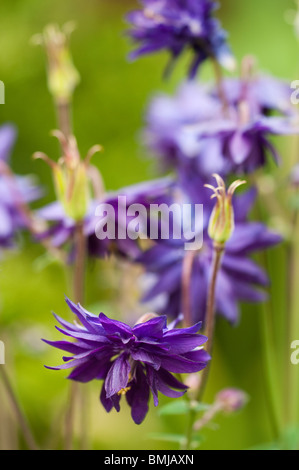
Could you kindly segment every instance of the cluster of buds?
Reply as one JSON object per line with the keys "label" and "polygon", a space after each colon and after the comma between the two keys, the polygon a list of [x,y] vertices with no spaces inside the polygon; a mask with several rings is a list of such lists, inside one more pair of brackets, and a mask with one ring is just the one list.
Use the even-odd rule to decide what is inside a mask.
{"label": "cluster of buds", "polygon": [[216,197],[217,201],[210,218],[208,232],[210,237],[218,247],[223,247],[233,234],[235,225],[234,220],[234,211],[232,201],[233,194],[238,187],[246,183],[245,181],[237,180],[232,183],[227,190],[223,180],[218,174],[213,174],[214,178],[216,179],[217,185],[216,187],[207,184],[205,186],[213,191],[212,199]]}
{"label": "cluster of buds", "polygon": [[[90,166],[90,160],[94,154],[102,150],[101,146],[97,145],[91,148],[87,154],[84,160],[81,159],[76,140],[74,136],[67,138],[59,131],[54,131],[53,135],[59,139],[63,152],[63,156],[56,162],[50,159],[46,154],[40,152],[34,153],[34,158],[44,160],[52,168],[57,200],[62,204],[66,215],[77,222],[82,221],[87,213],[91,199],[92,188],[94,168]],[[98,192],[99,186],[96,187]]]}
{"label": "cluster of buds", "polygon": [[69,47],[69,42],[70,36],[74,28],[74,24],[70,22],[65,24],[60,31],[58,26],[54,24],[51,24],[47,26],[42,34],[35,35],[32,39],[33,44],[43,45],[46,50],[48,58],[48,88],[57,103],[62,104],[68,103],[71,101],[73,93],[80,80],[80,76],[73,63]]}

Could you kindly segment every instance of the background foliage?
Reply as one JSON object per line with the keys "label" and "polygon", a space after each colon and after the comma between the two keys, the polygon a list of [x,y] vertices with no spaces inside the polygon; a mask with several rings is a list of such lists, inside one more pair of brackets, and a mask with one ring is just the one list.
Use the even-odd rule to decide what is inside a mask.
{"label": "background foliage", "polygon": [[[142,59],[131,65],[126,59],[130,46],[124,35],[124,14],[137,3],[127,0],[43,0],[2,0],[0,7],[0,78],[6,86],[6,104],[0,107],[0,123],[14,122],[18,130],[18,138],[12,157],[12,168],[19,174],[34,173],[45,188],[45,196],[37,206],[53,200],[53,191],[50,173],[44,164],[31,160],[32,153],[41,150],[54,157],[59,157],[58,143],[48,135],[56,126],[54,107],[46,86],[45,58],[42,49],[30,45],[30,38],[50,22],[76,21],[78,27],[72,37],[72,54],[82,80],[75,94],[74,111],[74,129],[83,156],[94,143],[101,143],[106,150],[96,161],[105,179],[107,191],[157,176],[155,167],[140,145],[137,134],[142,127],[144,112],[151,95],[160,90],[172,92],[184,77],[185,65],[183,60],[167,83],[161,79],[166,57],[162,55]],[[63,295],[69,293],[69,280],[58,263],[44,266],[43,249],[26,237],[21,240],[20,248],[1,259],[0,276],[0,338],[5,342],[7,368],[41,446],[51,448],[60,444],[63,427],[62,412],[68,391],[68,383],[64,379],[64,373],[47,371],[43,364],[56,365],[60,360],[59,353],[43,344],[40,338],[58,338],[51,311],[68,317]],[[204,449],[244,449],[272,440],[263,378],[264,374],[261,359],[261,339],[257,328],[264,307],[243,305],[240,324],[233,329],[222,319],[218,321],[215,351],[206,401],[212,401],[217,390],[229,386],[239,387],[250,395],[250,402],[242,412],[229,418],[223,417],[216,420],[218,428],[205,431]],[[261,70],[291,81],[298,79],[299,49],[292,28],[285,20],[285,12],[294,6],[293,0],[221,0],[220,16],[225,29],[230,32],[230,42],[238,61],[247,53],[257,56]],[[149,439],[149,432],[179,432],[184,423],[184,417],[158,417],[158,409],[153,409],[140,429],[129,418],[129,411],[123,405],[122,413],[107,415],[98,402],[100,384],[92,383],[84,385],[89,406],[89,429],[90,447],[98,449],[176,449],[174,445]],[[124,310],[126,315],[138,313],[136,281],[139,272],[131,272],[124,282],[121,275],[127,268],[111,262],[90,265],[88,276],[87,308],[95,313],[102,311],[117,318]],[[271,251],[269,264],[276,318],[275,327],[278,333],[284,330],[284,245]],[[17,429],[0,385],[0,448],[17,448]],[[292,140],[282,137],[277,142],[283,157],[282,168],[270,168],[282,203],[287,199],[283,185],[291,165]],[[284,228],[280,212],[274,208],[268,223],[276,228]],[[277,357],[272,359],[279,364],[288,352],[288,345],[277,344]],[[205,65],[201,79],[209,79],[212,71]]]}

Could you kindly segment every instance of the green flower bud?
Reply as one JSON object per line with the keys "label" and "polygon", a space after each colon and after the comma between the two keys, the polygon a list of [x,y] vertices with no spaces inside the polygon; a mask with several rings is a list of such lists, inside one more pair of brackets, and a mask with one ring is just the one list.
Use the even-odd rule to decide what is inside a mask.
{"label": "green flower bud", "polygon": [[73,63],[69,47],[69,38],[72,31],[74,29],[73,24],[68,23],[60,30],[58,26],[50,24],[44,30],[43,34],[34,36],[33,40],[35,44],[40,44],[44,45],[47,52],[48,60],[48,86],[49,90],[56,102],[61,104],[70,102],[76,87],[80,81],[80,76]]}
{"label": "green flower bud", "polygon": [[236,189],[247,182],[238,180],[232,183],[227,191],[223,180],[219,175],[215,174],[214,175],[218,186],[216,187],[209,185],[204,185],[214,192],[211,198],[216,198],[217,200],[216,204],[212,212],[209,223],[208,232],[211,239],[217,244],[221,246],[225,244],[231,237],[233,233],[235,225],[234,220],[234,212],[232,202],[232,197]]}

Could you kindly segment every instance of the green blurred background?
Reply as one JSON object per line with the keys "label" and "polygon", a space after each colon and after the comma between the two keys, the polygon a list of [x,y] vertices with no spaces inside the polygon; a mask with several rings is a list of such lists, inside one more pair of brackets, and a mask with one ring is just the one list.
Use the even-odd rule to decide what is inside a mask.
{"label": "green blurred background", "polygon": [[[45,57],[43,50],[30,44],[31,37],[52,21],[61,24],[73,19],[78,25],[71,42],[74,61],[81,75],[81,84],[76,90],[73,111],[75,134],[83,156],[92,145],[101,143],[106,151],[95,160],[103,175],[108,191],[157,176],[154,164],[147,158],[138,139],[146,106],[152,94],[158,91],[174,91],[185,75],[186,59],[181,60],[172,77],[166,82],[161,79],[167,55],[162,54],[130,63],[126,59],[130,46],[125,34],[124,14],[138,3],[127,0],[2,0],[0,7],[0,79],[5,83],[7,104],[0,106],[0,123],[11,122],[17,126],[18,138],[12,157],[12,168],[19,174],[34,174],[47,191],[39,206],[54,199],[51,176],[47,166],[30,158],[35,151],[43,151],[55,159],[59,156],[58,144],[48,133],[57,126],[54,107],[46,86]],[[60,353],[41,342],[40,338],[54,339],[59,338],[51,312],[68,317],[63,295],[70,294],[69,277],[58,263],[43,267],[43,249],[24,237],[17,251],[5,255],[0,267],[0,339],[6,343],[6,367],[40,445],[44,448],[55,448],[61,445],[64,406],[68,396],[69,384],[64,378],[65,373],[45,370],[43,364],[60,364]],[[233,329],[223,320],[218,321],[216,346],[206,401],[212,401],[217,390],[229,386],[239,387],[250,395],[250,402],[244,410],[236,415],[217,419],[217,429],[207,429],[204,434],[203,449],[245,449],[272,439],[263,378],[264,374],[261,358],[261,342],[258,325],[262,309],[258,306],[242,306],[242,317],[239,325]],[[238,61],[246,54],[255,54],[261,70],[292,81],[298,79],[299,51],[292,27],[285,21],[286,11],[294,7],[293,0],[220,0],[221,8],[218,14],[230,36],[230,43]],[[161,419],[153,406],[144,424],[140,428],[132,422],[125,403],[121,412],[107,415],[98,402],[100,383],[84,385],[89,408],[87,416],[89,447],[95,449],[176,449],[175,444],[163,443],[148,438],[151,432],[180,432],[185,423],[183,418]],[[136,272],[131,273],[124,284],[122,274],[127,273],[127,267],[113,262],[89,265],[86,307],[96,312],[102,311],[118,318],[124,309],[127,316],[131,307],[136,315]],[[271,251],[270,264],[277,320],[276,329],[283,334],[284,322],[282,278],[284,267],[284,247]],[[18,448],[17,427],[3,392],[0,387],[0,448]],[[272,169],[274,176],[286,175],[290,166],[290,138],[276,140],[283,155],[284,164],[281,170]],[[204,80],[211,77],[211,69],[206,65],[202,76]],[[125,293],[132,290],[133,301]]]}

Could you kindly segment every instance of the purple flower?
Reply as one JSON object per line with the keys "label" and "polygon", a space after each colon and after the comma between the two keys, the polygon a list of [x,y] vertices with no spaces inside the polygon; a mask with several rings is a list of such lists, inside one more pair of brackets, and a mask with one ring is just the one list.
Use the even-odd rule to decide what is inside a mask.
{"label": "purple flower", "polygon": [[[147,209],[151,201],[158,202],[167,190],[171,182],[167,177],[162,179],[143,183],[130,186],[113,193],[107,193],[102,200],[94,200],[90,203],[88,212],[84,220],[84,233],[86,237],[88,246],[89,256],[102,258],[113,252],[121,256],[133,258],[137,256],[140,252],[137,241],[128,235],[127,229],[127,225],[131,218],[125,216],[128,206],[137,203],[141,204]],[[73,249],[76,226],[76,221],[67,216],[60,202],[54,202],[37,211],[37,216],[45,221],[49,223],[49,228],[45,230],[39,235],[39,239],[50,239],[53,247],[59,248],[68,245],[70,248],[71,262],[73,258]],[[108,224],[112,227],[113,238],[108,229],[102,232],[106,235],[101,238],[97,236],[97,228],[99,224],[102,226]],[[105,213],[107,205],[110,206],[112,218],[97,215],[97,209],[101,209],[98,213]],[[126,218],[121,217],[122,211]],[[118,236],[121,231],[122,236]]]}
{"label": "purple flower", "polygon": [[199,67],[206,59],[211,58],[215,59],[226,68],[232,68],[234,60],[227,44],[227,35],[222,29],[219,22],[213,15],[217,5],[213,0],[141,0],[142,9],[133,11],[126,17],[133,27],[129,32],[133,40],[139,47],[130,55],[133,58],[163,50],[169,51],[173,60],[177,58],[188,48],[192,50],[194,58],[189,71],[190,76],[194,77]]}
{"label": "purple flower", "polygon": [[93,315],[80,306],[73,303],[67,299],[67,304],[80,322],[70,323],[56,316],[63,328],[57,327],[59,331],[75,341],[45,341],[50,345],[72,354],[63,358],[65,363],[58,367],[47,367],[56,370],[74,368],[68,378],[80,382],[88,382],[94,379],[103,380],[103,384],[100,399],[107,412],[114,408],[119,412],[121,396],[125,395],[131,410],[132,418],[136,424],[140,424],[144,419],[148,411],[148,404],[151,392],[153,396],[155,406],[158,406],[158,392],[173,398],[182,396],[188,387],[175,378],[171,373],[188,373],[200,371],[206,366],[209,357],[202,347],[207,338],[198,334],[201,324],[185,329],[178,329],[171,325],[167,326],[167,320],[165,316],[160,317],[156,316],[144,322],[131,327],[119,321],[109,319],[102,313],[98,316]]}
{"label": "purple flower", "polygon": [[16,132],[13,126],[9,125],[5,125],[0,128],[0,248],[7,248],[13,246],[14,242],[15,236],[19,230],[28,227],[29,221],[27,212],[27,204],[37,199],[41,194],[40,190],[29,177],[18,176],[14,175],[9,167],[9,156],[16,137]]}
{"label": "purple flower", "polygon": [[[216,285],[216,307],[217,313],[223,315],[232,323],[236,323],[239,316],[239,301],[260,302],[266,299],[263,288],[267,287],[269,282],[267,275],[257,264],[250,259],[250,255],[260,250],[266,249],[279,243],[282,239],[279,235],[270,231],[261,223],[248,221],[248,214],[255,199],[255,189],[251,190],[235,196],[233,202],[235,217],[235,229],[233,235],[227,243]],[[145,267],[145,275],[144,279],[145,293],[143,300],[160,313],[175,317],[183,312],[183,276],[184,262],[187,252],[183,241],[173,240],[159,240],[154,246],[140,255],[137,260]],[[193,321],[204,321],[213,251],[213,246],[207,232],[208,221],[213,208],[213,202],[206,199],[206,190],[201,190],[199,186],[190,190],[193,183],[191,177],[187,182],[190,200],[193,205],[196,196],[196,203],[202,202],[204,210],[203,225],[203,246],[198,252],[194,252],[190,282],[190,302]]]}
{"label": "purple flower", "polygon": [[176,168],[179,173],[190,169],[204,178],[215,172],[223,176],[229,173],[248,173],[266,164],[268,154],[272,155],[275,161],[279,161],[278,153],[270,140],[271,135],[285,135],[296,134],[299,130],[293,108],[290,103],[288,84],[270,77],[258,77],[249,81],[233,79],[224,81],[224,91],[228,105],[225,113],[223,109],[223,104],[214,88],[204,87],[195,83],[184,83],[174,97],[162,95],[155,97],[149,107],[146,119],[147,124],[144,133],[144,142],[153,154],[157,155],[165,168]]}

